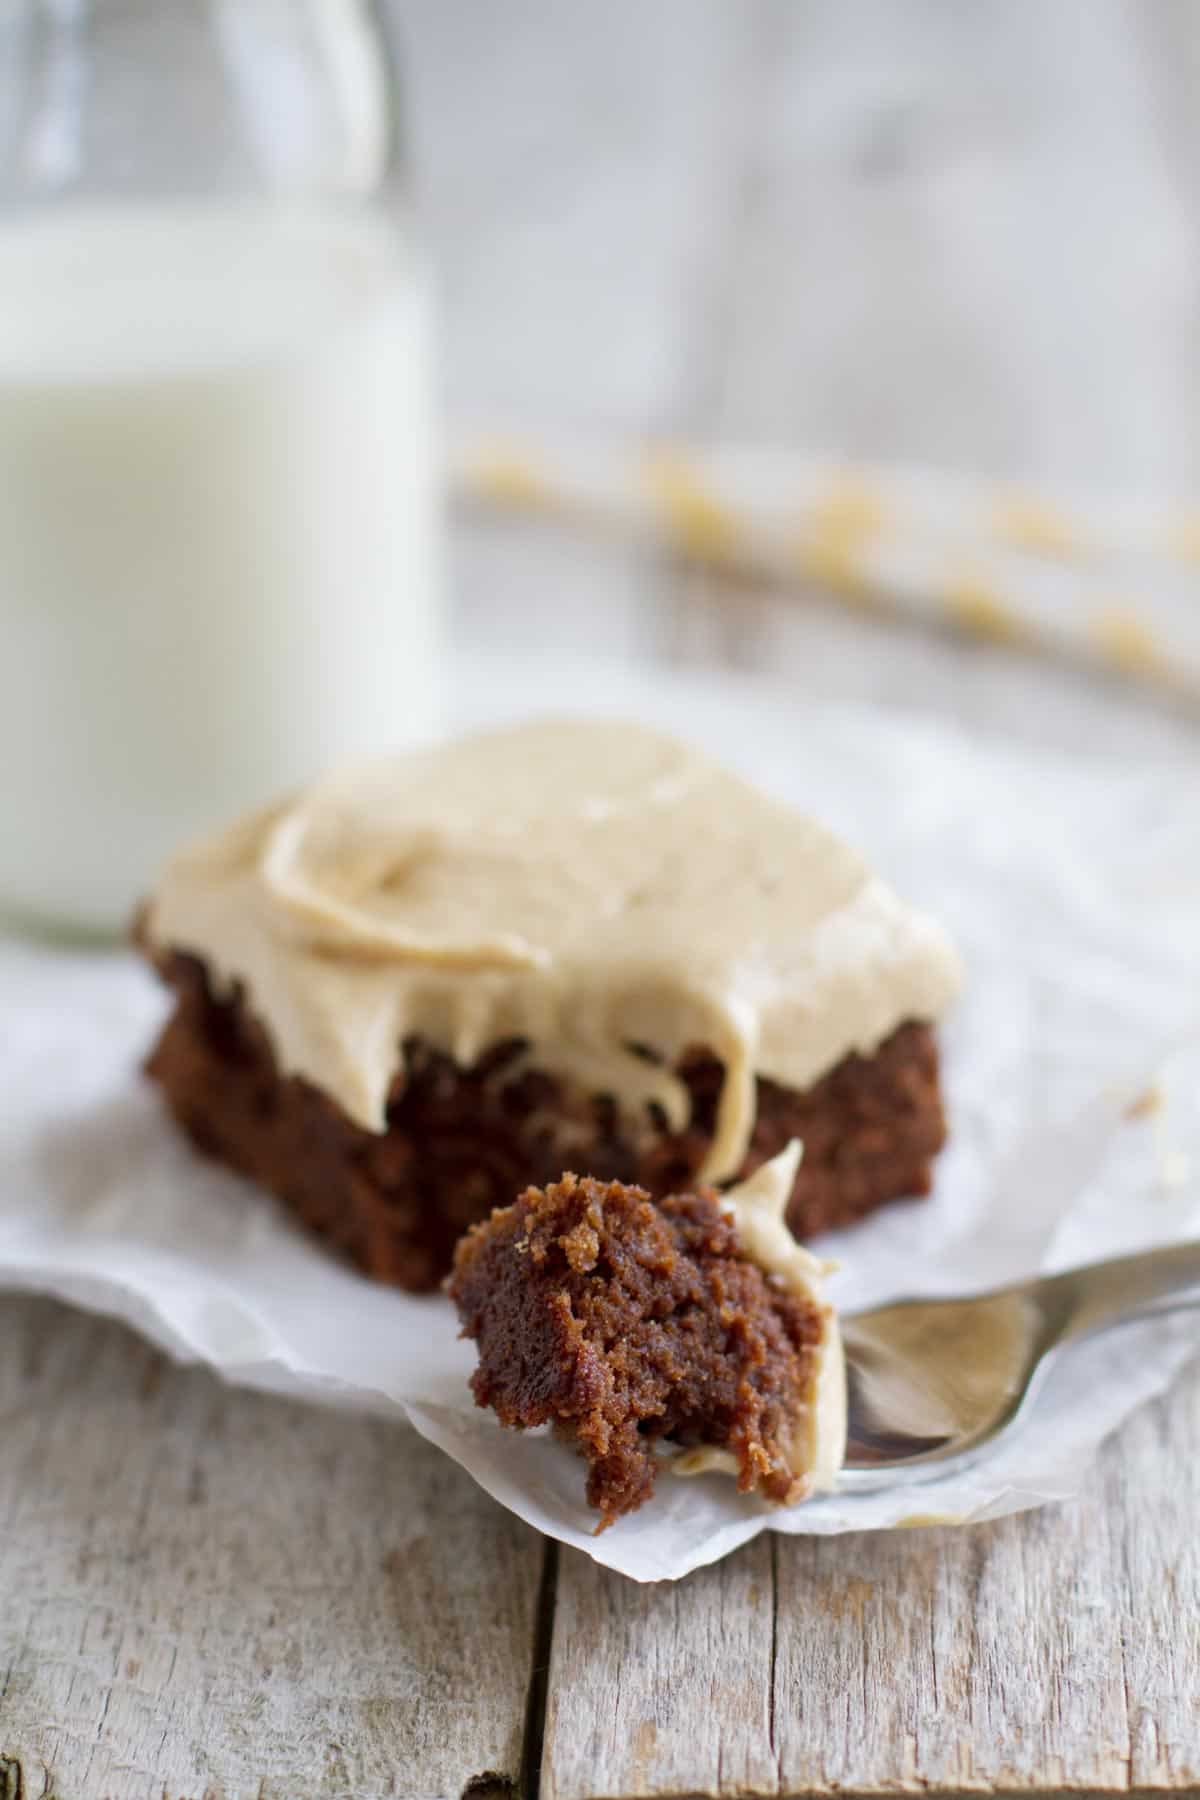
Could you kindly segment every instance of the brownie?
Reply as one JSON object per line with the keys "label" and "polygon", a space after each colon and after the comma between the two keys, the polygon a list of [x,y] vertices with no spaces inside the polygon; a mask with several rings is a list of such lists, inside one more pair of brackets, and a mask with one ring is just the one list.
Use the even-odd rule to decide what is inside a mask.
{"label": "brownie", "polygon": [[[466,1069],[419,1039],[405,1042],[381,1133],[357,1125],[329,1096],[303,1079],[279,1074],[270,1038],[240,990],[218,995],[200,959],[169,951],[157,963],[175,993],[175,1006],[146,1067],[192,1142],[278,1196],[300,1221],[370,1275],[413,1291],[431,1291],[446,1275],[460,1234],[529,1184],[544,1186],[571,1166],[599,1179],[632,1182],[659,1196],[691,1185],[711,1140],[722,1077],[721,1065],[701,1049],[684,1056],[677,1069],[692,1099],[688,1128],[672,1133],[652,1109],[635,1132],[607,1096],[587,1094],[528,1065],[521,1042],[500,1043]],[[904,1023],[870,1056],[850,1055],[804,1093],[759,1079],[756,1122],[743,1176],[799,1136],[805,1153],[788,1206],[788,1225],[802,1239],[859,1218],[889,1200],[928,1192],[931,1162],[945,1136],[935,1038],[928,1025]]]}
{"label": "brownie", "polygon": [[471,1384],[477,1405],[492,1408],[506,1427],[553,1425],[588,1461],[587,1500],[600,1514],[599,1530],[639,1507],[653,1494],[661,1446],[711,1446],[732,1453],[739,1487],[781,1504],[804,1497],[809,1486],[797,1461],[824,1325],[823,1310],[770,1280],[741,1250],[736,1228],[711,1189],[652,1199],[643,1189],[569,1174],[546,1188],[533,1187],[470,1231],[457,1248],[449,1292],[479,1359]]}

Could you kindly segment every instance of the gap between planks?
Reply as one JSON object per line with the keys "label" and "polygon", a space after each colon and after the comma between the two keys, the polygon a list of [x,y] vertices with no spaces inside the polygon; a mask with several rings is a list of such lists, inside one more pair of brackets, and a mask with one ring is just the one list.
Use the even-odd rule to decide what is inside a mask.
{"label": "gap between planks", "polygon": [[1165,1398],[1141,1409],[1106,1446],[1078,1499],[966,1529],[940,1528],[818,1539],[765,1535],[678,1584],[634,1587],[573,1551],[561,1552],[539,1800],[679,1800],[683,1796],[883,1795],[915,1791],[944,1800],[966,1793],[1164,1795],[1200,1787],[1200,1374],[1194,1363]]}

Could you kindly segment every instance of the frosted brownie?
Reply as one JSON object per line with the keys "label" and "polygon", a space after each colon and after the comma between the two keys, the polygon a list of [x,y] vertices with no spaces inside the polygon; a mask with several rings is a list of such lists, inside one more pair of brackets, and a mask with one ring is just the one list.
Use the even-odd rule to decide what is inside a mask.
{"label": "frosted brownie", "polygon": [[144,911],[141,941],[177,994],[174,1010],[147,1067],[194,1142],[275,1192],[304,1222],[374,1275],[416,1290],[438,1284],[461,1232],[527,1185],[546,1186],[566,1169],[662,1194],[737,1179],[799,1136],[806,1146],[787,1211],[799,1237],[861,1216],[889,1199],[924,1192],[945,1133],[933,1027],[958,988],[958,960],[939,926],[904,904],[836,837],[680,743],[637,725],[543,720],[340,773],[174,857]]}
{"label": "frosted brownie", "polygon": [[653,1200],[641,1189],[569,1175],[543,1190],[534,1188],[472,1230],[458,1245],[449,1291],[479,1358],[471,1385],[477,1401],[513,1428],[551,1425],[587,1459],[587,1499],[601,1514],[599,1530],[651,1497],[666,1449],[680,1473],[727,1469],[745,1490],[779,1504],[791,1504],[833,1484],[845,1450],[845,1382],[837,1324],[822,1295],[822,1265],[793,1241],[782,1221],[799,1147],[794,1146],[720,1200],[712,1188]]}

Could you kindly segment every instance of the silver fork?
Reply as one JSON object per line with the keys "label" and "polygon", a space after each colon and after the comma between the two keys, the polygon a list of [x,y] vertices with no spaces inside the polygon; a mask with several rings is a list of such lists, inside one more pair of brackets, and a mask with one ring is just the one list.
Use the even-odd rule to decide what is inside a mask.
{"label": "silver fork", "polygon": [[848,1491],[872,1491],[909,1479],[950,1473],[949,1465],[974,1458],[1025,1415],[1053,1362],[1067,1346],[1133,1320],[1200,1304],[1200,1241],[1102,1262],[963,1299],[907,1300],[843,1319],[847,1369],[849,1432],[842,1486]]}

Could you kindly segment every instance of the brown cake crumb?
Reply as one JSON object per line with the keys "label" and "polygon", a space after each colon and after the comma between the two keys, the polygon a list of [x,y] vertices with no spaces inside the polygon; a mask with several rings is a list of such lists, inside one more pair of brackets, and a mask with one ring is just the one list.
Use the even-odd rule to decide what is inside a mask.
{"label": "brown cake crumb", "polygon": [[809,1485],[795,1462],[824,1324],[821,1309],[771,1282],[742,1252],[735,1227],[710,1189],[653,1200],[640,1188],[567,1174],[548,1188],[531,1188],[460,1241],[448,1290],[480,1357],[471,1385],[478,1405],[492,1408],[504,1425],[525,1428],[551,1423],[577,1446],[589,1465],[586,1492],[603,1528],[644,1504],[655,1488],[658,1443],[728,1449],[737,1463],[739,1488],[783,1504],[804,1497]]}
{"label": "brown cake crumb", "polygon": [[[351,1121],[330,1097],[302,1079],[280,1075],[269,1036],[241,991],[218,994],[202,961],[177,952],[155,959],[177,1002],[147,1066],[178,1122],[197,1145],[278,1196],[300,1221],[374,1277],[414,1291],[429,1291],[446,1275],[458,1236],[529,1183],[545,1185],[571,1165],[599,1178],[634,1182],[657,1195],[692,1185],[712,1137],[723,1070],[703,1049],[685,1056],[678,1069],[691,1097],[691,1122],[678,1134],[650,1115],[635,1135],[606,1096],[586,1094],[529,1065],[520,1042],[499,1043],[468,1069],[416,1039],[403,1046],[382,1134],[368,1131]],[[806,1148],[788,1207],[788,1225],[800,1240],[860,1218],[888,1200],[928,1192],[932,1159],[945,1137],[935,1036],[927,1025],[911,1022],[900,1027],[870,1056],[850,1055],[806,1092],[792,1091],[760,1078],[753,1140],[740,1175],[748,1174],[797,1137]]]}

